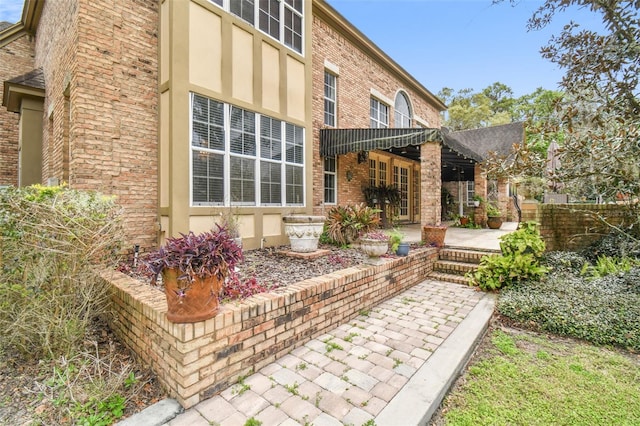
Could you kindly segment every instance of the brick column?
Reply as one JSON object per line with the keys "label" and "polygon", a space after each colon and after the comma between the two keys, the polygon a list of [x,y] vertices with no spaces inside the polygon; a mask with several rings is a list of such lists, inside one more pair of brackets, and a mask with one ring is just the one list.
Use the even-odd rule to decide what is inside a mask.
{"label": "brick column", "polygon": [[438,142],[429,141],[420,146],[421,164],[421,226],[432,224],[441,224],[441,144]]}
{"label": "brick column", "polygon": [[485,227],[487,222],[486,208],[485,204],[487,200],[487,180],[483,173],[482,166],[477,162],[474,167],[474,189],[475,195],[482,197],[485,201],[481,203],[479,207],[475,208],[474,217],[475,223]]}

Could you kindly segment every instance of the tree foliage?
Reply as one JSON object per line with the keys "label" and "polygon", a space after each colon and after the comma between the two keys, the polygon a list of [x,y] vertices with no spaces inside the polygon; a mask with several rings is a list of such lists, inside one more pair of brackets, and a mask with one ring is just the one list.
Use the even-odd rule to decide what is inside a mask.
{"label": "tree foliage", "polygon": [[[528,26],[530,30],[542,29],[554,19],[561,19],[562,13],[577,7],[585,8],[601,17],[603,31],[596,31],[582,28],[578,22],[569,21],[561,32],[550,39],[549,44],[541,49],[541,55],[566,71],[561,83],[564,94],[555,104],[555,119],[542,122],[540,132],[562,132],[560,155],[561,165],[553,179],[561,180],[574,195],[603,200],[634,200],[640,197],[640,95],[639,83],[640,63],[640,1],[625,1],[605,2],[598,0],[546,0],[530,19]],[[637,209],[638,204],[631,203],[630,208]],[[513,5],[518,0],[509,0]],[[495,4],[505,0],[495,0]]]}

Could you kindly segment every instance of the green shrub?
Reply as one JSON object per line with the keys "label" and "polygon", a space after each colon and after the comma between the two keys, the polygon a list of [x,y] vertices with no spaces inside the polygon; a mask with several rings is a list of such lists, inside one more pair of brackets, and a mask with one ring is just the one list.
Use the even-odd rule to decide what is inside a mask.
{"label": "green shrub", "polygon": [[521,324],[534,327],[543,331],[582,339],[598,344],[619,346],[636,351],[640,351],[640,268],[636,267],[625,273],[593,279],[586,279],[577,274],[569,274],[565,271],[554,272],[544,279],[536,281],[528,281],[526,285],[512,287],[501,292],[497,305],[497,309],[499,313]]}
{"label": "green shrub", "polygon": [[333,208],[328,212],[327,227],[327,231],[329,239],[336,242],[339,245],[348,245],[355,241],[360,234],[364,234],[379,227],[380,220],[377,214],[381,211],[362,204],[357,205],[337,206]]}
{"label": "green shrub", "polygon": [[640,264],[638,260],[626,257],[620,258],[615,258],[604,255],[598,257],[595,264],[585,263],[581,270],[581,275],[592,278],[601,278],[613,274],[629,272],[632,267]]}
{"label": "green shrub", "polygon": [[0,346],[2,351],[16,351],[27,358],[70,356],[81,345],[86,331],[91,322],[106,310],[109,290],[96,273],[104,267],[115,265],[115,252],[119,249],[122,235],[118,220],[119,211],[113,199],[95,193],[70,190],[62,186],[56,187],[33,186],[25,188],[7,188],[0,190],[0,328],[4,333]]}
{"label": "green shrub", "polygon": [[628,257],[640,258],[640,241],[633,238],[631,234],[620,232],[612,232],[593,243],[580,252],[590,261],[595,263],[599,257],[604,256],[619,258]]}
{"label": "green shrub", "polygon": [[476,285],[486,291],[493,291],[525,280],[538,279],[549,270],[540,264],[540,258],[544,252],[545,245],[534,222],[524,222],[517,231],[502,236],[500,244],[502,253],[483,257],[477,271],[467,274],[471,285]]}

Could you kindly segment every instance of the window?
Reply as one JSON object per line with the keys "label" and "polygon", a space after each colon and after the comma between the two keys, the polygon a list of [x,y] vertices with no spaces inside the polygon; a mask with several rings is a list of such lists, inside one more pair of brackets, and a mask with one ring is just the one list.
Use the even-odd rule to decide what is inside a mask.
{"label": "window", "polygon": [[282,121],[263,116],[261,117],[260,146],[261,160],[260,165],[261,173],[260,177],[261,201],[261,205],[281,205],[282,193],[282,169],[281,165],[282,155]]}
{"label": "window", "polygon": [[324,124],[332,127],[336,127],[336,76],[326,71],[325,70],[324,79]]}
{"label": "window", "polygon": [[303,51],[304,4],[303,0],[209,0],[233,14],[292,49],[299,53]]}
{"label": "window", "polygon": [[389,119],[388,106],[383,104],[375,98],[371,98],[370,103],[370,128],[387,128],[389,124]]}
{"label": "window", "polygon": [[387,186],[387,163],[383,161],[379,161],[377,157],[369,159],[369,184],[371,187],[376,186]]}
{"label": "window", "polygon": [[473,181],[466,181],[466,200],[467,206],[473,206],[474,202],[473,198],[475,194],[475,182]]}
{"label": "window", "polygon": [[303,169],[302,165],[304,160],[304,142],[303,129],[286,122],[286,135],[285,139],[286,153],[286,205],[304,205]]}
{"label": "window", "polygon": [[304,204],[304,128],[192,93],[191,105],[192,205],[198,206],[223,205],[252,205],[275,206]]}
{"label": "window", "polygon": [[397,94],[395,102],[395,128],[411,128],[412,126],[411,114],[409,102],[405,94],[401,92]]}
{"label": "window", "polygon": [[276,39],[280,38],[280,0],[259,0],[259,29],[270,35],[272,37]]}
{"label": "window", "polygon": [[302,52],[302,44],[303,0],[285,0],[284,5],[284,44],[289,47],[298,52]]}
{"label": "window", "polygon": [[336,204],[337,200],[336,194],[337,182],[337,178],[336,171],[337,173],[336,156],[328,156],[324,158],[324,204]]}
{"label": "window", "polygon": [[253,25],[254,23],[255,9],[254,0],[230,0],[230,12],[234,14],[244,20]]}

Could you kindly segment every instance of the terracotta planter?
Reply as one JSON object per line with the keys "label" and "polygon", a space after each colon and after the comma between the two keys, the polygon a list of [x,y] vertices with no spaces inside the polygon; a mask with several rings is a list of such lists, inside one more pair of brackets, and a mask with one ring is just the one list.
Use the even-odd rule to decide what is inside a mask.
{"label": "terracotta planter", "polygon": [[362,238],[360,241],[360,247],[362,251],[371,257],[379,257],[387,252],[389,248],[389,244],[388,241],[376,240],[372,239]]}
{"label": "terracotta planter", "polygon": [[489,216],[487,220],[487,226],[491,229],[500,229],[500,228],[502,224],[502,220],[500,217],[494,216]]}
{"label": "terracotta planter", "polygon": [[459,220],[461,226],[465,226],[465,225],[469,224],[470,220],[469,217],[463,216],[462,215]]}
{"label": "terracotta planter", "polygon": [[317,250],[320,236],[322,233],[325,220],[324,216],[291,215],[293,216],[284,216],[282,219],[284,223],[285,234],[289,237],[292,251],[304,253],[313,252]]}
{"label": "terracotta planter", "polygon": [[424,226],[422,230],[422,239],[426,244],[435,246],[436,247],[443,247],[447,228],[443,226]]}
{"label": "terracotta planter", "polygon": [[179,274],[178,269],[165,269],[162,273],[168,308],[167,314],[167,318],[170,322],[179,323],[191,323],[205,320],[214,317],[217,313],[219,309],[219,295],[222,288],[222,281],[215,276],[208,277],[203,279],[198,278],[183,292],[178,284],[177,278]]}

